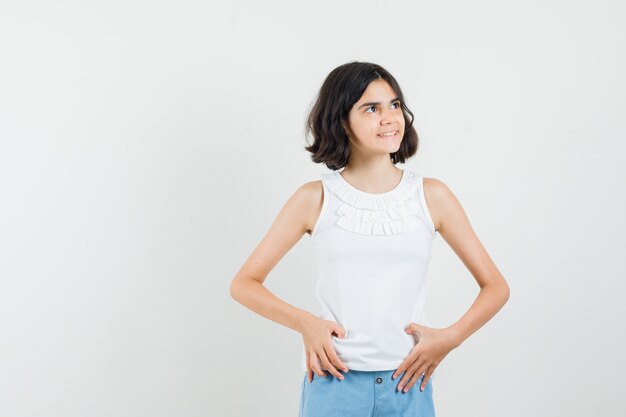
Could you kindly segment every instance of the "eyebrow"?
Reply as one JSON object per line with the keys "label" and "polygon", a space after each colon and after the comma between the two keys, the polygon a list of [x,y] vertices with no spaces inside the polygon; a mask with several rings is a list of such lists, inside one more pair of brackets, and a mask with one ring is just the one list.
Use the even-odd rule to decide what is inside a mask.
{"label": "eyebrow", "polygon": [[[364,103],[357,108],[360,109],[366,106],[380,105],[382,103],[378,102],[366,102],[368,103]],[[389,104],[391,104],[396,101],[400,101],[399,97],[397,97],[391,100],[390,100]]]}

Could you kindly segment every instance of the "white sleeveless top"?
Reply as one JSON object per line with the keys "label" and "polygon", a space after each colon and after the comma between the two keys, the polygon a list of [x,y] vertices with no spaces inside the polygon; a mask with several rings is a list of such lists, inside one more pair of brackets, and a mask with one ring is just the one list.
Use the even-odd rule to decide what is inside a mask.
{"label": "white sleeveless top", "polygon": [[[416,342],[413,335],[406,334],[404,330],[410,322],[431,326],[424,311],[428,287],[428,268],[433,240],[436,236],[436,231],[424,197],[422,175],[404,169],[401,180],[395,188],[386,193],[372,194],[359,190],[346,181],[337,171],[322,174],[324,198],[320,214],[311,234],[314,244],[319,268],[316,295],[321,307],[318,317],[338,323],[346,330],[346,339],[331,337],[336,353],[350,370],[374,371],[396,369],[411,351]],[[306,372],[306,352],[302,343],[301,367]]]}

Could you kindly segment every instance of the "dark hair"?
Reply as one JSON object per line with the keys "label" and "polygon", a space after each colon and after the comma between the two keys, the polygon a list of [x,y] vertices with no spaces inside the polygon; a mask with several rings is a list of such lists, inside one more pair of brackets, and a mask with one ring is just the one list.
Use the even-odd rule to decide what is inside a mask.
{"label": "dark hair", "polygon": [[390,154],[393,163],[403,163],[417,152],[419,141],[418,135],[413,125],[413,114],[406,106],[402,92],[395,78],[381,66],[372,63],[355,61],[341,65],[330,72],[323,83],[316,100],[306,120],[305,137],[312,134],[314,140],[312,144],[305,146],[305,150],[312,152],[311,159],[316,163],[325,163],[327,167],[333,170],[337,170],[347,165],[350,153],[349,140],[344,127],[351,109],[361,96],[372,81],[381,79],[387,82],[394,91],[399,99],[401,104],[405,121],[405,132],[398,151]]}

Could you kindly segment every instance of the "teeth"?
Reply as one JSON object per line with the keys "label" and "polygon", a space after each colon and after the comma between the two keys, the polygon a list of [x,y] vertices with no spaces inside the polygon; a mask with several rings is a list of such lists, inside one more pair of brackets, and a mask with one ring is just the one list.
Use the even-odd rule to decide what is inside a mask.
{"label": "teeth", "polygon": [[384,134],[380,134],[377,136],[392,136],[396,134],[398,132],[396,131],[394,132],[389,132]]}

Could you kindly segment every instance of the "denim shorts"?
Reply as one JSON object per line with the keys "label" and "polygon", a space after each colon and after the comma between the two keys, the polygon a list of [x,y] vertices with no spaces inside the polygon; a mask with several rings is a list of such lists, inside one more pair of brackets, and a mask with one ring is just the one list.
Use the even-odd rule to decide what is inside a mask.
{"label": "denim shorts", "polygon": [[407,392],[400,391],[396,389],[404,374],[394,379],[391,378],[395,370],[374,371],[366,371],[350,370],[346,372],[338,370],[344,376],[344,380],[340,380],[326,370],[327,376],[323,377],[314,374],[312,382],[308,381],[306,371],[302,380],[299,417],[406,417],[435,417],[432,378],[427,382],[424,391],[420,391],[423,374]]}

